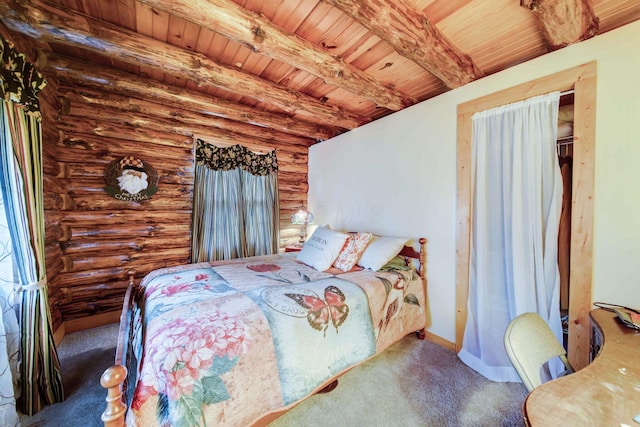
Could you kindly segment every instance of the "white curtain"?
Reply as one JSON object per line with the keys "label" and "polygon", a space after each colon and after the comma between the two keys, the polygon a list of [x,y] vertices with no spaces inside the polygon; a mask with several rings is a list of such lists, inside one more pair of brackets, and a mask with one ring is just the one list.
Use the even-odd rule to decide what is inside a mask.
{"label": "white curtain", "polygon": [[[504,333],[510,320],[523,312],[537,312],[547,321],[559,340],[562,340],[559,300],[559,276],[557,260],[557,240],[562,198],[562,179],[556,153],[557,124],[560,93],[556,92],[477,113],[472,117],[473,131],[472,184],[473,198],[471,236],[468,316],[460,358],[466,364],[491,380],[520,382],[520,378],[507,357],[503,342]],[[552,376],[557,375],[559,366],[550,366]]]}
{"label": "white curtain", "polygon": [[[19,419],[16,410],[16,396],[20,396],[19,383],[19,368],[21,337],[21,333],[18,322],[19,315],[18,311],[20,298],[15,295],[14,284],[18,281],[16,277],[17,273],[15,269],[12,242],[5,213],[4,192],[0,187],[0,308],[1,312],[0,319],[0,426],[19,426]],[[0,150],[3,157],[2,162],[7,154],[11,155],[10,161],[14,160],[11,151]],[[0,164],[0,175],[3,167]]]}
{"label": "white curtain", "polygon": [[0,204],[0,308],[1,312],[0,321],[0,426],[15,426],[20,424],[17,413],[15,396],[19,395],[19,370],[20,332],[16,307],[15,300],[15,294],[13,290],[14,277],[13,258],[11,254],[11,242],[6,223],[4,207]]}

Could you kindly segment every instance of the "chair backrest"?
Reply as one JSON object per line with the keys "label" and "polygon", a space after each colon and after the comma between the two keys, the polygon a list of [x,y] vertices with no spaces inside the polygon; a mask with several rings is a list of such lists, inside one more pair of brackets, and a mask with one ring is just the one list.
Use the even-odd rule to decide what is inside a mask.
{"label": "chair backrest", "polygon": [[568,372],[574,372],[566,356],[565,350],[545,321],[537,313],[529,312],[518,316],[509,323],[504,336],[504,343],[507,354],[514,367],[528,390],[529,391],[542,384],[541,369],[546,362],[555,357],[559,357],[565,366]]}

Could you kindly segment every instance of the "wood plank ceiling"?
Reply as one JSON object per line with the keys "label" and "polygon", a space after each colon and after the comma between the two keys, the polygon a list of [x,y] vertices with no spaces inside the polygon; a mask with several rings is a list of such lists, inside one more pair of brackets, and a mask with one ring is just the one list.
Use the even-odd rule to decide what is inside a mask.
{"label": "wood plank ceiling", "polygon": [[3,24],[11,31],[33,38],[42,51],[37,64],[56,79],[170,105],[175,103],[209,119],[212,124],[233,133],[249,135],[270,131],[304,138],[311,145],[480,78],[623,25],[640,18],[640,0],[226,0],[3,0],[0,5]]}

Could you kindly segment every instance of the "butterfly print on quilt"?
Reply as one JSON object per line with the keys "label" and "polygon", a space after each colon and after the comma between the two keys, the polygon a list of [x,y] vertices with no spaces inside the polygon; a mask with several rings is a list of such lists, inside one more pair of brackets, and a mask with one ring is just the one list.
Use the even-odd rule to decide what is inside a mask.
{"label": "butterfly print on quilt", "polygon": [[338,327],[344,323],[349,313],[349,308],[345,301],[345,297],[342,291],[337,287],[332,285],[325,288],[324,293],[325,300],[315,296],[293,293],[285,293],[286,296],[292,299],[298,304],[308,310],[307,320],[311,327],[319,331],[323,331],[325,336],[330,321],[338,333]]}

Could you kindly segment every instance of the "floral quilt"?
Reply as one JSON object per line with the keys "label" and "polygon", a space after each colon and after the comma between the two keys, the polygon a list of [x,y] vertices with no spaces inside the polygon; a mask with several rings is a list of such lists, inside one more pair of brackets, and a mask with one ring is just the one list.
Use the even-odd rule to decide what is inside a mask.
{"label": "floral quilt", "polygon": [[204,263],[156,270],[142,280],[134,318],[134,353],[138,362],[135,388],[127,415],[127,425],[200,426],[244,426],[253,424],[269,413],[294,405],[321,388],[334,377],[380,352],[406,335],[425,326],[425,297],[421,280],[414,271],[373,272],[364,270],[336,275],[318,271],[287,256],[271,255],[222,262]]}

